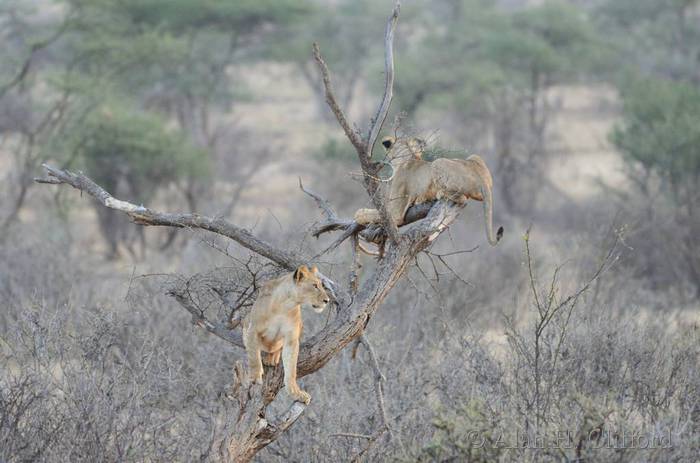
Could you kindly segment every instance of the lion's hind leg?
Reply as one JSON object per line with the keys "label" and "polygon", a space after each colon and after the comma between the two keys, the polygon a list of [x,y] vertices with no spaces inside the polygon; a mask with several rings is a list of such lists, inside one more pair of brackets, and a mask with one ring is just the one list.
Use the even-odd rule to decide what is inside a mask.
{"label": "lion's hind leg", "polygon": [[463,206],[469,200],[468,195],[467,195],[462,192],[448,192],[445,196],[451,201],[461,206]]}

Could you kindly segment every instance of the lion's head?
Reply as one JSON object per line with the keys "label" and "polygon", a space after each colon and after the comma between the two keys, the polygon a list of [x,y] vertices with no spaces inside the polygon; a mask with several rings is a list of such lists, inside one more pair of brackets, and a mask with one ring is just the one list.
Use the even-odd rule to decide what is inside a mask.
{"label": "lion's head", "polygon": [[296,269],[293,275],[293,280],[295,285],[297,301],[300,304],[309,304],[318,313],[322,313],[329,301],[329,298],[318,275],[317,267],[313,266],[310,270],[307,266],[303,265]]}
{"label": "lion's head", "polygon": [[424,153],[424,150],[427,144],[423,139],[415,137],[403,137],[387,136],[382,139],[382,144],[387,152],[387,157],[391,160],[402,158],[410,159],[408,158],[421,159]]}

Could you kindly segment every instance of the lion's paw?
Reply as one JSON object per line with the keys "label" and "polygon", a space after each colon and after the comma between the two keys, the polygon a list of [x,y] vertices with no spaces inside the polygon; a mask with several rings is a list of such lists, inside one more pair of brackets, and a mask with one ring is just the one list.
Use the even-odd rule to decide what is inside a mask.
{"label": "lion's paw", "polygon": [[298,389],[293,391],[289,391],[289,394],[292,398],[294,400],[305,404],[309,404],[311,399],[310,395],[306,392],[300,389]]}
{"label": "lion's paw", "polygon": [[367,225],[371,223],[375,223],[380,221],[379,212],[375,209],[370,209],[364,208],[356,211],[354,215],[354,219],[358,224],[363,225]]}

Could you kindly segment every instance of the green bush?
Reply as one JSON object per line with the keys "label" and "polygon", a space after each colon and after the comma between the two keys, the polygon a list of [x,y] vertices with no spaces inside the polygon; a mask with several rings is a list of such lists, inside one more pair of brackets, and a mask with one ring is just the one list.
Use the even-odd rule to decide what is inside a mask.
{"label": "green bush", "polygon": [[89,119],[78,138],[80,144],[77,151],[85,169],[94,180],[109,190],[116,192],[119,182],[125,182],[131,200],[145,202],[152,198],[158,188],[188,175],[203,176],[207,174],[207,161],[206,152],[195,148],[187,142],[182,134],[167,129],[163,121],[155,115],[122,107],[105,106]]}
{"label": "green bush", "polygon": [[623,108],[623,121],[612,133],[611,140],[631,164],[642,167],[647,173],[655,173],[678,199],[682,189],[697,184],[700,171],[700,90],[687,84],[663,80],[645,79],[622,88]]}

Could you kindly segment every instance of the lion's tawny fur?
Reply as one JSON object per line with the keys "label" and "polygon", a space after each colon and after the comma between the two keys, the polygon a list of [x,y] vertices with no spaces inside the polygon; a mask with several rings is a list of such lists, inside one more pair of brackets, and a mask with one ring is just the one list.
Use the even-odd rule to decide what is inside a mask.
{"label": "lion's tawny fur", "polygon": [[[494,246],[499,241],[502,234],[502,226],[494,236],[492,221],[492,188],[493,182],[491,174],[483,159],[477,155],[469,156],[466,160],[441,158],[429,162],[423,159],[423,143],[418,139],[397,140],[392,137],[386,137],[382,144],[388,149],[394,174],[389,190],[387,207],[389,214],[398,227],[403,225],[406,212],[413,205],[435,200],[448,199],[461,205],[470,199],[484,202],[484,209],[487,239]],[[380,222],[380,213],[375,209],[359,209],[353,217],[356,222],[363,225]]]}
{"label": "lion's tawny fur", "polygon": [[278,365],[281,356],[283,362],[285,386],[288,393],[295,400],[308,404],[310,400],[309,394],[299,388],[297,381],[297,362],[302,325],[301,309],[303,305],[309,305],[318,313],[322,312],[329,301],[328,296],[318,275],[316,266],[310,269],[302,265],[295,271],[268,282],[261,288],[251,311],[243,323],[243,338],[248,359],[249,377],[252,382],[262,383],[263,367],[261,355],[262,351],[267,352],[266,365]]}

